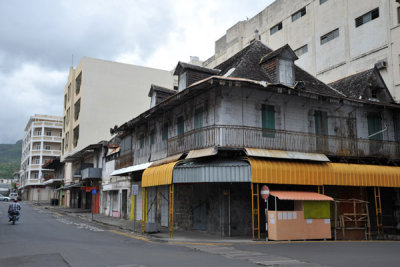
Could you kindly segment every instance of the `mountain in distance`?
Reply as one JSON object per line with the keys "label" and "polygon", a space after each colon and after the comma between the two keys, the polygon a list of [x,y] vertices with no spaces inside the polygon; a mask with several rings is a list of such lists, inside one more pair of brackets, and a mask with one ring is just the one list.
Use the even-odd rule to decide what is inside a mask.
{"label": "mountain in distance", "polygon": [[14,172],[18,170],[19,170],[21,161],[22,144],[22,140],[18,140],[15,144],[0,144],[0,178],[12,178]]}

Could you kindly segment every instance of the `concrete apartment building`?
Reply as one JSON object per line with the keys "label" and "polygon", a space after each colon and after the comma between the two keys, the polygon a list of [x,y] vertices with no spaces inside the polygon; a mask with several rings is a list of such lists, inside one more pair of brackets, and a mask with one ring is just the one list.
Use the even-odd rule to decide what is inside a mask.
{"label": "concrete apartment building", "polygon": [[400,0],[276,0],[257,15],[245,21],[240,21],[227,30],[225,35],[215,42],[215,55],[204,62],[205,67],[213,68],[233,55],[249,44],[251,40],[258,39],[271,48],[276,49],[288,43],[299,57],[296,64],[325,83],[330,83],[356,73],[371,69],[376,65],[385,81],[388,88],[396,101],[400,101]]}
{"label": "concrete apartment building", "polygon": [[62,132],[62,117],[57,116],[41,115],[36,114],[30,118],[25,128],[25,135],[22,144],[22,152],[20,178],[21,180],[20,188],[22,188],[24,193],[24,199],[42,201],[49,200],[49,190],[44,189],[40,190],[43,185],[44,180],[51,179],[52,171],[48,170],[42,168],[42,165],[46,162],[60,156],[61,152]]}
{"label": "concrete apartment building", "polygon": [[[75,69],[71,67],[67,82],[64,89],[62,148],[61,162],[65,162],[65,186],[83,183],[81,173],[82,169],[93,168],[100,169],[99,174],[103,165],[97,159],[99,155],[94,155],[94,148],[90,145],[96,146],[99,142],[110,139],[110,128],[122,123],[130,118],[139,114],[148,108],[148,92],[152,84],[173,89],[174,79],[170,71],[120,63],[91,58],[83,57]],[[66,203],[81,203],[81,201],[71,201],[71,195],[80,199],[84,199],[87,192],[76,192],[72,194],[70,189],[66,193]],[[97,177],[86,177],[90,180]]]}

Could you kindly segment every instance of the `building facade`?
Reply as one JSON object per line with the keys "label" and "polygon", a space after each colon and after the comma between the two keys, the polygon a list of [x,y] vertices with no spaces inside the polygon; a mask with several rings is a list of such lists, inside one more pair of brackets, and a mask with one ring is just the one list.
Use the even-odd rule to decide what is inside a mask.
{"label": "building facade", "polygon": [[[364,90],[354,91],[350,81],[340,83],[334,88],[325,84],[295,65],[297,57],[293,50],[287,45],[275,50],[270,49],[258,41],[254,42],[212,70],[188,64],[178,63],[175,74],[179,76],[179,91],[140,115],[115,129],[125,146],[124,153],[131,165],[122,169],[116,168],[112,175],[130,175],[132,185],[139,186],[131,205],[135,209],[134,220],[140,220],[144,231],[149,232],[167,228],[172,235],[174,229],[189,231],[204,231],[222,236],[253,235],[255,239],[265,232],[265,223],[281,223],[282,217],[277,213],[291,214],[284,220],[300,220],[304,225],[316,223],[329,226],[326,234],[338,239],[371,237],[371,233],[382,234],[384,229],[398,235],[400,228],[400,207],[392,202],[399,203],[400,169],[396,166],[400,159],[399,140],[399,116],[400,106],[395,103],[378,70],[370,72]],[[357,214],[372,214],[357,231],[339,228],[338,219],[353,207],[349,204],[342,206],[332,216],[334,208],[329,205],[321,207],[317,203],[296,205],[292,203],[295,199],[296,192],[326,194],[336,200],[358,199],[360,203],[369,202],[369,206],[357,207]],[[281,196],[278,192],[295,198],[269,200],[268,207],[260,197],[260,185],[267,185],[276,196]],[[277,218],[265,217],[264,209],[275,210]],[[314,213],[313,204],[324,210],[323,215]],[[123,160],[121,155],[114,160]],[[311,202],[316,199],[301,199]]]}
{"label": "building facade", "polygon": [[[174,83],[172,72],[168,71],[84,57],[75,68],[70,68],[69,76],[64,89],[63,124],[62,131],[62,145],[61,162],[65,162],[65,186],[72,186],[66,192],[65,198],[68,205],[84,208],[88,206],[90,196],[86,196],[87,192],[74,192],[80,189],[78,185],[82,180],[82,173],[83,169],[92,167],[101,169],[101,162],[95,162],[85,156],[93,152],[90,148],[110,138],[110,128],[127,120],[133,115],[137,115],[148,108],[147,93],[151,83],[153,83],[173,89]],[[71,192],[75,193],[72,197]]]}
{"label": "building facade", "polygon": [[24,191],[24,199],[31,200],[45,201],[49,200],[49,194],[48,190],[40,189],[43,185],[44,180],[51,179],[54,174],[52,169],[42,169],[42,165],[61,155],[62,131],[62,117],[57,116],[41,115],[36,114],[30,118],[25,128],[25,133],[22,144],[22,153],[20,178],[21,182],[20,186]]}
{"label": "building facade", "polygon": [[330,83],[347,76],[367,70],[377,66],[394,99],[400,102],[400,3],[396,0],[368,0],[364,1],[344,0],[276,0],[257,15],[245,21],[240,21],[227,30],[225,35],[215,42],[215,55],[203,63],[205,67],[213,68],[232,56],[245,47],[254,39],[260,40],[269,47],[276,49],[287,43],[291,46],[299,58],[296,64],[323,82]]}

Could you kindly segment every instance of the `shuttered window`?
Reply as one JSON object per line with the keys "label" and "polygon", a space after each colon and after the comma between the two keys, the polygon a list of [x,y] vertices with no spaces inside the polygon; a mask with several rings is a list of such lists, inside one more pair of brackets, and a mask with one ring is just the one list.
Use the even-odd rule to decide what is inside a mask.
{"label": "shuttered window", "polygon": [[381,118],[379,113],[370,113],[367,115],[368,125],[368,135],[370,140],[376,140],[380,141],[383,140],[383,133],[379,133],[381,130],[382,132],[382,123]]}
{"label": "shuttered window", "polygon": [[183,135],[184,133],[184,120],[183,116],[181,116],[177,118],[177,134],[179,135]]}
{"label": "shuttered window", "polygon": [[314,114],[315,124],[315,133],[318,135],[328,135],[328,128],[327,113],[328,112],[316,110]]}
{"label": "shuttered window", "polygon": [[262,107],[262,121],[263,137],[275,138],[275,110],[274,106],[270,105],[267,105],[263,104]]}
{"label": "shuttered window", "polygon": [[355,27],[358,27],[366,23],[379,17],[379,8],[377,8],[373,10],[364,14],[361,16],[356,18],[355,21]]}
{"label": "shuttered window", "polygon": [[164,123],[162,130],[162,140],[164,141],[168,140],[168,123]]}

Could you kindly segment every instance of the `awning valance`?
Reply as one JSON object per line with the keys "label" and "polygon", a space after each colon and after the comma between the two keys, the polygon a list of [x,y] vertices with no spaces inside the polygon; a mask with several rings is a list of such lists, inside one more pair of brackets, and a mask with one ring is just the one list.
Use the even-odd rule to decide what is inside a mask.
{"label": "awning valance", "polygon": [[144,171],[142,177],[142,187],[146,187],[164,185],[168,185],[172,183],[172,180],[173,170],[178,161],[177,161],[166,164],[160,165],[161,166],[151,167],[149,168]]}
{"label": "awning valance", "polygon": [[349,186],[366,186],[389,187],[400,187],[400,167],[383,166],[359,164],[332,163],[298,162],[270,161],[270,160],[249,157],[249,161],[251,166],[252,178],[253,183],[289,184],[308,185],[326,185]]}
{"label": "awning valance", "polygon": [[135,165],[120,169],[116,170],[115,170],[109,175],[114,176],[123,176],[129,173],[131,173],[137,171],[145,170],[147,168],[153,164],[151,162],[147,162],[149,163],[146,163]]}
{"label": "awning valance", "polygon": [[270,195],[276,197],[281,200],[295,200],[302,201],[306,200],[313,201],[333,201],[333,198],[325,195],[314,192],[296,191],[270,191]]}

